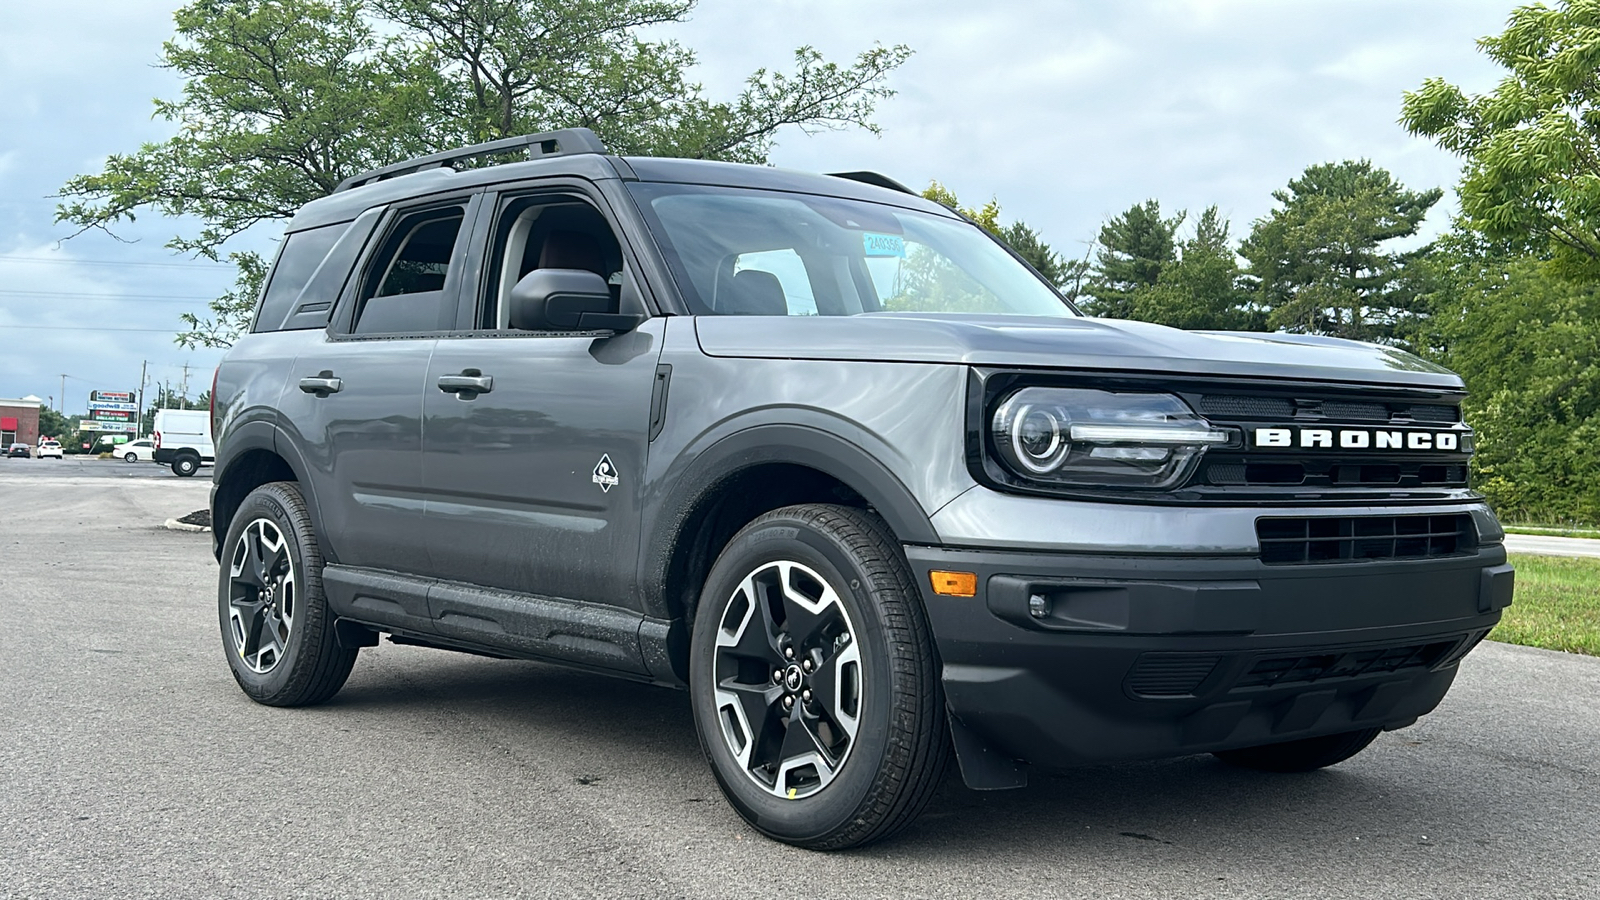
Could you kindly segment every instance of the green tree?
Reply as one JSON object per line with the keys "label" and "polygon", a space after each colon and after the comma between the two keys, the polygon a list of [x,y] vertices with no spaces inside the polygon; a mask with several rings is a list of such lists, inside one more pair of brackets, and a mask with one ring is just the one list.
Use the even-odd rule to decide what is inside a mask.
{"label": "green tree", "polygon": [[[903,46],[870,48],[848,65],[829,62],[810,46],[797,49],[792,73],[757,70],[733,100],[712,100],[687,76],[697,57],[676,42],[641,38],[640,29],[679,22],[694,8],[694,0],[195,0],[175,14],[176,34],[164,47],[162,63],[184,79],[180,98],[156,103],[156,115],[176,125],[175,136],[108,159],[102,172],[72,178],[62,189],[56,219],[84,229],[111,229],[147,210],[199,220],[200,229],[171,239],[173,250],[221,259],[227,241],[253,226],[281,221],[352,174],[394,161],[480,139],[580,125],[595,128],[613,151],[763,162],[780,130],[790,124],[804,131],[855,126],[877,131],[871,117],[878,101],[893,95],[885,80],[911,53]],[[231,253],[240,273],[236,288],[212,304],[210,317],[189,316],[181,343],[226,346],[247,322],[266,267],[253,253]]]}
{"label": "green tree", "polygon": [[1019,220],[1003,226],[1000,221],[1001,206],[993,197],[981,208],[963,207],[955,194],[935,179],[922,193],[923,197],[951,208],[971,219],[1007,245],[1071,300],[1076,298],[1084,274],[1085,264],[1064,258],[1042,240],[1036,230]]}
{"label": "green tree", "polygon": [[1411,282],[1404,277],[1404,267],[1426,251],[1398,252],[1385,247],[1389,242],[1414,235],[1429,210],[1443,195],[1439,188],[1414,193],[1368,160],[1313,165],[1273,196],[1282,205],[1256,223],[1238,252],[1250,262],[1250,275],[1258,287],[1255,302],[1269,312],[1268,325],[1289,332],[1325,334],[1364,341],[1400,342],[1424,311]]}
{"label": "green tree", "polygon": [[44,437],[54,437],[63,441],[76,432],[76,427],[68,417],[50,408],[41,406],[39,413],[39,436]]}
{"label": "green tree", "polygon": [[1135,287],[1128,300],[1130,318],[1186,329],[1236,330],[1262,330],[1265,323],[1263,313],[1251,307],[1251,294],[1241,285],[1242,274],[1229,235],[1230,225],[1212,205],[1197,220],[1195,234],[1179,246],[1176,260],[1163,266],[1154,285]]}
{"label": "green tree", "polygon": [[1429,259],[1434,290],[1427,296],[1433,311],[1420,334],[1418,351],[1459,372],[1467,383],[1466,419],[1477,431],[1477,451],[1473,461],[1475,488],[1485,493],[1501,515],[1517,521],[1600,523],[1600,389],[1600,333],[1591,324],[1600,317],[1600,287],[1554,274],[1547,260],[1508,251],[1459,226]]}
{"label": "green tree", "polygon": [[1429,137],[1466,160],[1458,192],[1466,224],[1493,239],[1552,254],[1558,273],[1590,279],[1600,278],[1600,4],[1592,0],[1559,0],[1552,6],[1537,4],[1516,8],[1503,34],[1481,38],[1477,46],[1508,73],[1490,93],[1470,95],[1441,78],[1428,78],[1419,89],[1405,94],[1401,121],[1412,133]]}
{"label": "green tree", "polygon": [[1086,295],[1081,306],[1091,315],[1118,318],[1133,317],[1133,297],[1136,291],[1156,286],[1164,267],[1176,260],[1175,234],[1185,218],[1184,212],[1170,218],[1162,218],[1159,201],[1152,199],[1134,206],[1107,221],[1101,228],[1094,263],[1084,290]]}

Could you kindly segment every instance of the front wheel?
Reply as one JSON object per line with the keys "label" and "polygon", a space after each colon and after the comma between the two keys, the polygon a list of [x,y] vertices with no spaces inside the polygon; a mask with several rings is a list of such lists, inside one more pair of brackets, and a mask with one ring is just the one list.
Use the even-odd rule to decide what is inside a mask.
{"label": "front wheel", "polygon": [[949,740],[934,643],[909,569],[891,532],[872,515],[847,507],[815,504],[783,508],[761,516],[738,533],[720,554],[702,593],[692,637],[690,676],[691,701],[702,747],[726,798],[751,825],[772,838],[812,849],[842,849],[889,837],[912,821],[929,800],[948,762]]}
{"label": "front wheel", "polygon": [[358,650],[339,646],[334,618],[323,593],[321,578],[323,562],[303,496],[293,482],[274,482],[251,491],[235,513],[226,538],[219,582],[218,610],[224,650],[235,679],[248,696],[262,704],[276,706],[303,706],[324,702],[341,688],[355,663]]}
{"label": "front wheel", "polygon": [[1233,750],[1219,751],[1213,754],[1225,763],[1255,770],[1285,773],[1306,772],[1334,765],[1352,757],[1366,748],[1380,733],[1381,729],[1372,728],[1350,732]]}
{"label": "front wheel", "polygon": [[123,457],[126,463],[134,463],[138,461],[138,457],[136,453],[130,452],[126,454]]}

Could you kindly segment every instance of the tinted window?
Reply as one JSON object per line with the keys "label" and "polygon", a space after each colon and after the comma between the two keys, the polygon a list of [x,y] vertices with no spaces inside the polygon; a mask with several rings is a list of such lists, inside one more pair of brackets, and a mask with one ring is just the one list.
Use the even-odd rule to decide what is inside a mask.
{"label": "tinted window", "polygon": [[280,329],[303,289],[335,243],[348,226],[348,222],[294,233],[287,235],[282,249],[270,275],[268,285],[262,299],[253,330],[259,332],[275,331]]}
{"label": "tinted window", "polygon": [[444,290],[464,214],[462,207],[448,207],[413,214],[402,218],[391,232],[368,270],[353,331],[362,334],[423,332],[447,328],[454,309]]}
{"label": "tinted window", "polygon": [[565,268],[591,271],[607,279],[615,298],[619,295],[624,278],[621,246],[604,218],[594,207],[576,198],[542,196],[513,199],[505,205],[496,225],[494,247],[489,258],[491,277],[479,318],[479,328],[509,328],[509,299],[512,288],[525,275],[537,268]]}
{"label": "tinted window", "polygon": [[630,185],[678,280],[681,291],[695,314],[770,315],[848,315],[886,312],[1011,314],[1071,317],[1075,312],[1048,285],[975,225],[954,218],[876,203],[804,194],[685,185],[638,183]]}

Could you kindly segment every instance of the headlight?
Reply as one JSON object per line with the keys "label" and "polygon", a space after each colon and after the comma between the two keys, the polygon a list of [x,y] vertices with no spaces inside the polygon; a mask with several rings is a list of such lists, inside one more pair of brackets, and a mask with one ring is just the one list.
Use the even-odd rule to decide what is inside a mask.
{"label": "headlight", "polygon": [[1230,432],[1210,426],[1175,395],[1150,393],[1118,393],[1089,389],[1029,387],[1013,393],[1000,406],[993,417],[993,441],[1004,463],[1017,475],[1029,480],[1065,485],[1168,488],[1183,480],[1208,446],[1228,443]]}

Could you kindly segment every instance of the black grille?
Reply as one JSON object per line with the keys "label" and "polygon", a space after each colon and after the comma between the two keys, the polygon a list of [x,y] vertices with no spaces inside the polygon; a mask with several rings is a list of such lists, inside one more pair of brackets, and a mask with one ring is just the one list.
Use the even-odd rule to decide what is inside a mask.
{"label": "black grille", "polygon": [[1164,653],[1146,653],[1140,657],[1127,679],[1127,687],[1133,694],[1149,697],[1179,697],[1192,695],[1212,672],[1221,658],[1216,655],[1207,655]]}
{"label": "black grille", "polygon": [[1206,417],[1288,421],[1320,420],[1371,423],[1396,423],[1418,422],[1452,424],[1461,420],[1459,407],[1440,404],[1412,404],[1403,400],[1326,399],[1311,397],[1252,396],[1219,394],[1203,394],[1198,399],[1198,410]]}
{"label": "black grille", "polygon": [[1414,668],[1430,668],[1444,661],[1451,651],[1464,642],[1460,638],[1432,643],[1338,651],[1305,655],[1272,657],[1260,660],[1234,684],[1233,689],[1263,687],[1387,673]]}
{"label": "black grille", "polygon": [[1393,516],[1258,518],[1256,528],[1263,562],[1270,564],[1300,564],[1445,557],[1470,551],[1475,546],[1475,535],[1470,514]]}
{"label": "black grille", "polygon": [[1468,468],[1463,464],[1421,464],[1408,462],[1358,463],[1347,461],[1309,459],[1304,461],[1286,462],[1253,461],[1247,462],[1219,462],[1206,465],[1204,477],[1206,483],[1219,486],[1274,486],[1327,485],[1340,486],[1465,487],[1468,483]]}

